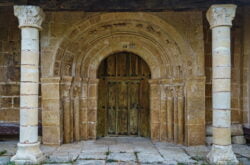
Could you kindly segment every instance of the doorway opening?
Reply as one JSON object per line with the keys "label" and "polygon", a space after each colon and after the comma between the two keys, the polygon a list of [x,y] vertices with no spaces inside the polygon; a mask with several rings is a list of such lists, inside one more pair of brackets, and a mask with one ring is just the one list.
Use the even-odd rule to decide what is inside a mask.
{"label": "doorway opening", "polygon": [[98,69],[98,77],[99,81],[98,88],[98,99],[97,122],[97,137],[112,136],[137,136],[150,137],[150,124],[149,85],[148,81],[151,77],[150,69],[146,62],[139,56],[129,52],[120,52],[111,55],[104,59],[101,63]]}

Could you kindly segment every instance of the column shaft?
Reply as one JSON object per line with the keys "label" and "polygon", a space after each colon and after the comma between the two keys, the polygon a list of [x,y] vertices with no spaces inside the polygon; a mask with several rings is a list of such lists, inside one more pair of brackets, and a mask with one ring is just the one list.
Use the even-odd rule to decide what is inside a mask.
{"label": "column shaft", "polygon": [[39,62],[39,32],[37,28],[30,27],[26,27],[21,29],[21,71],[20,94],[20,143],[36,143],[38,140],[38,98],[39,76],[38,66]]}
{"label": "column shaft", "polygon": [[213,138],[213,143],[219,145],[227,145],[231,144],[231,134],[230,130],[231,120],[230,114],[231,102],[231,64],[230,41],[230,26],[219,26],[212,29],[212,47],[213,69],[213,75],[212,79],[213,87],[212,85],[213,105],[213,127],[214,131]]}
{"label": "column shaft", "polygon": [[212,90],[213,122],[213,144],[212,149],[208,155],[208,160],[213,164],[237,164],[238,162],[232,150],[231,141],[231,128],[230,130],[231,122],[231,53],[230,48],[231,44],[230,39],[230,29],[235,13],[236,5],[214,5],[210,7],[207,13],[207,17],[211,27],[212,31],[212,68],[213,72],[212,81]]}

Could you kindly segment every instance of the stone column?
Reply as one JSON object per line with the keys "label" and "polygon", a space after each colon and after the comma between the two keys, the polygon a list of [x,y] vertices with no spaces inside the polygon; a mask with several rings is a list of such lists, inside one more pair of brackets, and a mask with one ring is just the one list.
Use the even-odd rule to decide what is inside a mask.
{"label": "stone column", "polygon": [[231,4],[226,5],[212,5],[207,13],[207,18],[210,24],[212,31],[212,58],[213,64],[212,89],[213,121],[213,145],[211,150],[208,156],[208,160],[213,164],[237,164],[238,162],[232,150],[231,141],[231,128],[230,130],[231,122],[231,68],[230,31],[235,14],[236,6]]}
{"label": "stone column", "polygon": [[20,137],[17,152],[15,156],[10,159],[18,164],[30,163],[28,164],[37,164],[43,160],[43,155],[39,148],[40,144],[38,140],[38,98],[39,76],[39,30],[41,30],[41,24],[44,18],[44,14],[41,8],[34,6],[14,6],[14,14],[18,19],[19,23],[19,27],[21,30],[21,70],[20,93]]}
{"label": "stone column", "polygon": [[161,99],[161,90],[160,83],[158,79],[151,79],[150,81],[149,79],[150,101],[150,131],[151,135],[150,135],[152,140],[155,141],[160,141],[160,129],[161,125],[160,121],[160,117],[161,103],[160,105]]}
{"label": "stone column", "polygon": [[73,142],[73,132],[72,128],[73,128],[72,122],[71,109],[71,99],[70,92],[72,83],[72,79],[74,79],[70,76],[66,76],[62,78],[61,83],[61,97],[63,100],[63,106],[62,104],[63,110],[63,130],[64,143],[68,143]]}
{"label": "stone column", "polygon": [[97,79],[89,79],[88,82],[88,91],[87,108],[87,131],[88,139],[96,139],[96,131],[97,113],[97,108],[98,104],[97,103],[98,95],[97,90],[98,92],[98,84],[99,80]]}

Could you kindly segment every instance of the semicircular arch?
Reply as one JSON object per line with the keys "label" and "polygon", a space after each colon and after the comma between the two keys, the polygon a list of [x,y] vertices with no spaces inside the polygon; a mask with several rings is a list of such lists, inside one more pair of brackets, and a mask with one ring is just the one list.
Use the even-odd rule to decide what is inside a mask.
{"label": "semicircular arch", "polygon": [[[107,13],[103,14],[99,14],[89,18],[82,22],[74,25],[70,31],[65,36],[60,45],[59,49],[65,53],[59,57],[55,57],[56,61],[54,65],[54,75],[59,74],[63,75],[65,73],[59,73],[58,69],[66,69],[67,74],[73,75],[77,75],[79,70],[78,65],[79,61],[83,62],[91,57],[94,57],[98,59],[93,61],[95,65],[99,65],[94,62],[100,62],[101,56],[104,57],[108,55],[103,50],[104,55],[101,54],[102,48],[97,46],[102,42],[103,47],[108,46],[107,50],[120,51],[124,51],[126,46],[131,47],[135,42],[136,38],[141,38],[141,42],[146,45],[140,45],[147,54],[146,56],[158,56],[158,63],[149,67],[153,68],[157,66],[160,73],[156,73],[154,77],[160,77],[160,75],[165,78],[167,73],[176,72],[168,77],[186,77],[185,69],[187,65],[187,55],[192,55],[192,49],[175,29],[170,25],[156,16],[144,13],[127,13],[121,17],[121,13]],[[117,41],[120,36],[116,34],[121,34],[124,36],[130,37],[130,41],[120,39],[119,44],[123,47],[119,48],[115,42],[116,46],[112,46],[106,38],[110,37]],[[94,71],[93,66],[89,60],[88,65],[81,67],[80,72],[84,74],[84,78],[87,74],[83,73],[85,72],[91,73]],[[150,41],[151,43],[151,47],[154,46],[154,49],[158,49],[157,53],[153,53],[153,51],[145,47],[150,47]],[[143,51],[135,50],[131,50],[128,51],[134,51],[141,56]],[[168,71],[164,71],[163,66],[165,66]],[[83,68],[88,70],[84,71],[83,72]],[[91,52],[95,52],[94,54],[89,53]],[[171,65],[170,69],[168,68],[170,64]],[[96,48],[96,51],[92,50]],[[139,42],[137,42],[138,46]],[[100,58],[98,58],[99,54]]]}

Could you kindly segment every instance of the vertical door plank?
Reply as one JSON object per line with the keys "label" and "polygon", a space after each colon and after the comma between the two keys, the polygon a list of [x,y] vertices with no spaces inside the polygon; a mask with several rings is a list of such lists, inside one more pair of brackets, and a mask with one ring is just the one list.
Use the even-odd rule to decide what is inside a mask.
{"label": "vertical door plank", "polygon": [[116,68],[117,66],[117,73],[118,71],[117,75],[118,77],[127,76],[127,73],[126,68],[127,70],[126,65],[126,59],[127,59],[125,54],[118,54],[116,58],[117,58],[117,63]]}
{"label": "vertical door plank", "polygon": [[129,84],[129,102],[129,134],[133,135],[137,135],[138,133],[138,120],[139,102],[139,81],[130,81]]}
{"label": "vertical door plank", "polygon": [[131,65],[130,69],[131,67],[130,74],[132,76],[137,76],[138,74],[138,57],[134,55],[131,55],[130,58],[130,67]]}
{"label": "vertical door plank", "polygon": [[116,83],[114,82],[108,82],[108,108],[107,106],[108,113],[107,117],[108,129],[108,134],[115,134],[116,132]]}
{"label": "vertical door plank", "polygon": [[145,61],[141,61],[141,74],[144,78],[145,77],[149,78],[150,76],[150,70],[146,62]]}
{"label": "vertical door plank", "polygon": [[107,59],[105,59],[100,65],[98,69],[98,78],[102,78],[106,76],[107,76]]}
{"label": "vertical door plank", "polygon": [[116,76],[116,56],[111,56],[107,58],[106,62],[107,72],[106,76]]}
{"label": "vertical door plank", "polygon": [[119,89],[117,93],[118,103],[117,109],[118,113],[117,114],[118,130],[118,134],[123,135],[127,135],[128,133],[128,100],[128,94],[127,83],[125,81],[121,81],[119,82],[118,83]]}
{"label": "vertical door plank", "polygon": [[142,136],[146,137],[150,135],[149,126],[150,128],[149,122],[150,124],[149,118],[150,114],[149,109],[150,105],[149,104],[149,85],[147,80],[143,79],[140,84],[140,99],[139,97],[140,105],[140,123],[139,121],[140,127],[140,136]]}
{"label": "vertical door plank", "polygon": [[106,119],[105,121],[106,117],[106,92],[105,85],[106,87],[105,81],[104,79],[100,79],[99,81],[98,88],[98,102],[97,119],[97,137],[101,137],[105,136],[106,130]]}

